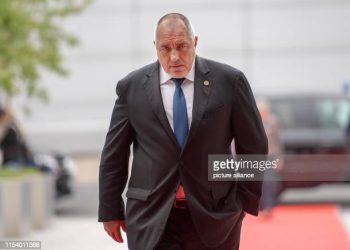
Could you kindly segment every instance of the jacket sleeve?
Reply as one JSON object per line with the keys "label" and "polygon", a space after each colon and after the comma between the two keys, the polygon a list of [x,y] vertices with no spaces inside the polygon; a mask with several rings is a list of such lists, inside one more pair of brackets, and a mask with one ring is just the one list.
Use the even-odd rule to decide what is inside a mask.
{"label": "jacket sleeve", "polygon": [[130,123],[129,118],[125,92],[126,88],[125,82],[119,81],[116,90],[117,96],[111,118],[109,129],[105,141],[104,147],[102,151],[99,173],[99,200],[98,221],[101,222],[116,220],[125,220],[124,204],[122,196],[121,196],[126,184],[128,176],[128,166],[130,151],[130,147],[133,137],[133,129]]}
{"label": "jacket sleeve", "polygon": [[[256,105],[252,91],[246,78],[242,72],[240,72],[235,81],[235,93],[233,105],[232,126],[235,143],[236,155],[266,155],[268,151],[268,144],[267,139],[260,115]],[[247,212],[253,215],[257,215],[259,210],[259,205],[262,189],[262,181],[240,181],[238,187],[238,195],[242,201],[243,209]]]}

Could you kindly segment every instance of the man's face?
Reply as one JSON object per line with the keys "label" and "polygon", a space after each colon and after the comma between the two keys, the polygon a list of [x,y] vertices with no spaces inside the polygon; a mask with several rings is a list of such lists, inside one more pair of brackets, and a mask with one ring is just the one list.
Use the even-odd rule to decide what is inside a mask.
{"label": "man's face", "polygon": [[189,35],[185,25],[181,20],[171,20],[164,20],[158,27],[156,35],[156,39],[155,44],[159,61],[161,65],[167,73],[176,78],[180,78],[184,77],[188,74],[191,69],[195,55],[195,50],[197,43],[197,37],[193,38]]}

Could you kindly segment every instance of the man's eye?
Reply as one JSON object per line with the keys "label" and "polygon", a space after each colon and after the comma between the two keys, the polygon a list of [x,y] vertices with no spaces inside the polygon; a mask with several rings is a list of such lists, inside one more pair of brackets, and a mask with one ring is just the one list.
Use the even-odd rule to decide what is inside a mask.
{"label": "man's eye", "polygon": [[160,49],[160,51],[165,52],[169,51],[169,48],[165,46],[162,46]]}
{"label": "man's eye", "polygon": [[184,49],[188,47],[188,45],[186,44],[180,44],[179,47],[180,49]]}

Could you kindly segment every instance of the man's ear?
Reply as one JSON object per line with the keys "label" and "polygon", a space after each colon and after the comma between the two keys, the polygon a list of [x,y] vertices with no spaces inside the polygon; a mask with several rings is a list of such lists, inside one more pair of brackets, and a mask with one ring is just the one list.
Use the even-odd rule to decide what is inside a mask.
{"label": "man's ear", "polygon": [[198,36],[195,36],[194,39],[194,45],[196,48],[198,41]]}

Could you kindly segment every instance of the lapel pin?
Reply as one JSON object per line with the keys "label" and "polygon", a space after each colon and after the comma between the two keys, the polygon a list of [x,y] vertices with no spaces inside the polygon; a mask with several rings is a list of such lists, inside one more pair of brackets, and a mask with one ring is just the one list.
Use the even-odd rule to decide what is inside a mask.
{"label": "lapel pin", "polygon": [[209,86],[209,81],[206,80],[203,82],[204,86]]}

